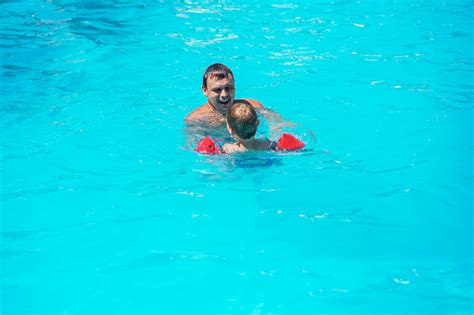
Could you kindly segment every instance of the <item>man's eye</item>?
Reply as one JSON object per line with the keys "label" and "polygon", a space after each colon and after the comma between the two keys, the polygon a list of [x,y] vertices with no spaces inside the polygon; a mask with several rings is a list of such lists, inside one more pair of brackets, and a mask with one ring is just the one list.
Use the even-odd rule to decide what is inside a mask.
{"label": "man's eye", "polygon": [[221,89],[214,89],[213,92],[219,94],[221,91]]}

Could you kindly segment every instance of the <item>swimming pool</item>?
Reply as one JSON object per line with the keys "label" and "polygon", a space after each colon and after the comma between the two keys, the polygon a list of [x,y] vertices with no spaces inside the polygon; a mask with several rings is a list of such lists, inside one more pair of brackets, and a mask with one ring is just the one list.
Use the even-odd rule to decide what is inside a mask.
{"label": "swimming pool", "polygon": [[[90,313],[313,313],[396,314],[473,313],[473,306],[473,101],[473,8],[470,1],[437,2],[419,1],[136,1],[32,1],[26,3],[11,1],[0,3],[1,33],[1,232],[0,237],[1,313],[85,314]],[[255,98],[296,124],[290,131],[309,143],[304,152],[237,157],[207,157],[193,152],[182,121],[188,112],[205,102],[200,90],[202,71],[213,62],[224,62],[234,71],[238,97]]]}

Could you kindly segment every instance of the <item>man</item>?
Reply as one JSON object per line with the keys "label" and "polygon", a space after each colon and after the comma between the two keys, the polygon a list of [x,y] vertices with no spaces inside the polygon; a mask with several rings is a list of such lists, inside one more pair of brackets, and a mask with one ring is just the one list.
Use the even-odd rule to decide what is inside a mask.
{"label": "man", "polygon": [[[186,125],[192,125],[197,124],[215,128],[225,128],[226,124],[226,114],[235,101],[235,85],[233,73],[228,67],[220,63],[216,63],[209,66],[206,70],[203,76],[202,91],[208,101],[203,105],[192,111],[185,119]],[[242,99],[257,109],[267,118],[271,117],[281,120],[280,116],[265,109],[261,103],[255,100],[249,99]]]}

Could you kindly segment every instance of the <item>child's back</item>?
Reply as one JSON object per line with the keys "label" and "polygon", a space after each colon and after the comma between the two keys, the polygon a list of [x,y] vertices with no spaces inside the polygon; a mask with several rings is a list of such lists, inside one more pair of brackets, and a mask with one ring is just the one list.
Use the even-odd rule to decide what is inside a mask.
{"label": "child's back", "polygon": [[239,152],[254,151],[264,151],[274,149],[275,144],[276,143],[267,139],[253,139],[246,143],[245,145],[241,143],[237,142],[238,143],[228,143],[224,144],[223,148],[224,152],[229,153]]}
{"label": "child's back", "polygon": [[251,151],[262,151],[274,149],[275,146],[273,142],[267,139],[254,139],[260,121],[258,119],[256,111],[251,105],[244,102],[237,102],[228,111],[226,116],[227,128],[232,137],[236,139],[237,143],[226,143],[223,147],[224,152],[229,153]]}

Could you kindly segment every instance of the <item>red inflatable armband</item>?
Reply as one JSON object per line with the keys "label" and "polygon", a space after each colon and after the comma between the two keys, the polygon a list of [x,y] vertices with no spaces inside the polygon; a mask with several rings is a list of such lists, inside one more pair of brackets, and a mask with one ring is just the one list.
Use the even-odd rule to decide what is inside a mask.
{"label": "red inflatable armband", "polygon": [[304,143],[290,134],[286,133],[282,133],[284,134],[279,138],[277,145],[276,150],[280,151],[289,150],[297,150],[302,148],[305,146]]}
{"label": "red inflatable armband", "polygon": [[218,143],[215,142],[211,137],[207,136],[197,143],[195,149],[193,150],[200,153],[209,154],[222,154],[223,152],[221,148]]}

